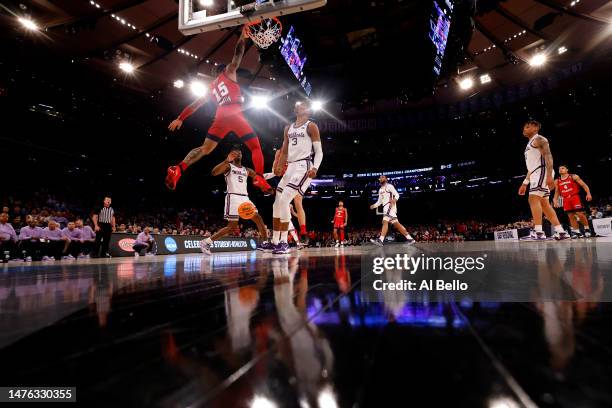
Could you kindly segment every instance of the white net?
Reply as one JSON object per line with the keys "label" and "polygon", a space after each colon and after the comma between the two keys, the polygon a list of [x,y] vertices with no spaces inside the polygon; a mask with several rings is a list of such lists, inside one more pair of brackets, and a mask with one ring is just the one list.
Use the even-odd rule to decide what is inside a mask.
{"label": "white net", "polygon": [[250,24],[246,26],[247,34],[259,48],[266,49],[280,38],[282,33],[282,23],[276,18],[266,18],[259,22]]}

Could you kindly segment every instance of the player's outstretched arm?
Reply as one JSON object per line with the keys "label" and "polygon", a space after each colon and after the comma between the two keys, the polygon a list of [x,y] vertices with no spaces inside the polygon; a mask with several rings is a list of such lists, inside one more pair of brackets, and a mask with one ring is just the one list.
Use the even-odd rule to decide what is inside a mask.
{"label": "player's outstretched arm", "polygon": [[181,128],[183,122],[186,119],[199,109],[206,101],[207,97],[203,95],[203,97],[197,99],[183,110],[177,118],[171,122],[168,128],[171,131],[173,131]]}
{"label": "player's outstretched arm", "polygon": [[230,64],[226,68],[226,73],[231,76],[235,76],[236,72],[240,65],[246,49],[246,39],[248,38],[244,26],[239,39],[237,42],[232,60]]}
{"label": "player's outstretched arm", "polygon": [[581,186],[584,190],[586,194],[586,200],[591,202],[592,198],[592,197],[589,186],[577,175],[575,173],[572,177],[575,182]]}
{"label": "player's outstretched arm", "polygon": [[313,168],[308,171],[308,177],[312,178],[316,177],[317,173],[322,161],[323,157],[323,153],[321,141],[320,134],[318,126],[314,123],[310,122],[308,126],[308,134],[310,135],[314,152],[313,164]]}
{"label": "player's outstretched arm", "polygon": [[211,173],[213,176],[217,176],[222,174],[226,174],[230,169],[230,163],[236,158],[236,154],[234,152],[230,152],[227,157],[224,161],[218,164],[212,169]]}

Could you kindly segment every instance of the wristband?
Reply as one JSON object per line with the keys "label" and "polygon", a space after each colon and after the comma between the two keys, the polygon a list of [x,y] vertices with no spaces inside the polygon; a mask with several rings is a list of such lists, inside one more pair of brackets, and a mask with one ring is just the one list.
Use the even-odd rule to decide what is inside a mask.
{"label": "wristband", "polygon": [[525,179],[522,183],[524,185],[528,185],[530,184],[530,180],[529,179]]}

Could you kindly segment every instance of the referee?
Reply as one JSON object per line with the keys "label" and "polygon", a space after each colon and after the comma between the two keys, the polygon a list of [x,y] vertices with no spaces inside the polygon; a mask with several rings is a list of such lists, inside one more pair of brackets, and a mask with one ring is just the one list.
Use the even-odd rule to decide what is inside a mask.
{"label": "referee", "polygon": [[96,247],[95,256],[110,257],[108,251],[111,237],[111,233],[115,231],[115,217],[113,208],[110,206],[112,201],[110,197],[105,197],[104,199],[103,206],[98,214],[93,215],[93,221],[96,234]]}

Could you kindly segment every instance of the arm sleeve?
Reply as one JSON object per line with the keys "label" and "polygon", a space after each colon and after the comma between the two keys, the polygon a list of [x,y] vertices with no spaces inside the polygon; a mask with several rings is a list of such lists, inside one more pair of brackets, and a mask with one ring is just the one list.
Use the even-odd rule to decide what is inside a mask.
{"label": "arm sleeve", "polygon": [[314,156],[313,163],[315,168],[319,169],[321,163],[323,158],[323,154],[321,142],[320,141],[316,141],[312,143],[312,144],[314,152]]}
{"label": "arm sleeve", "polygon": [[186,107],[180,114],[178,118],[179,120],[183,121],[186,119],[199,109],[203,104],[205,100],[205,98],[203,97],[198,99],[191,104]]}

